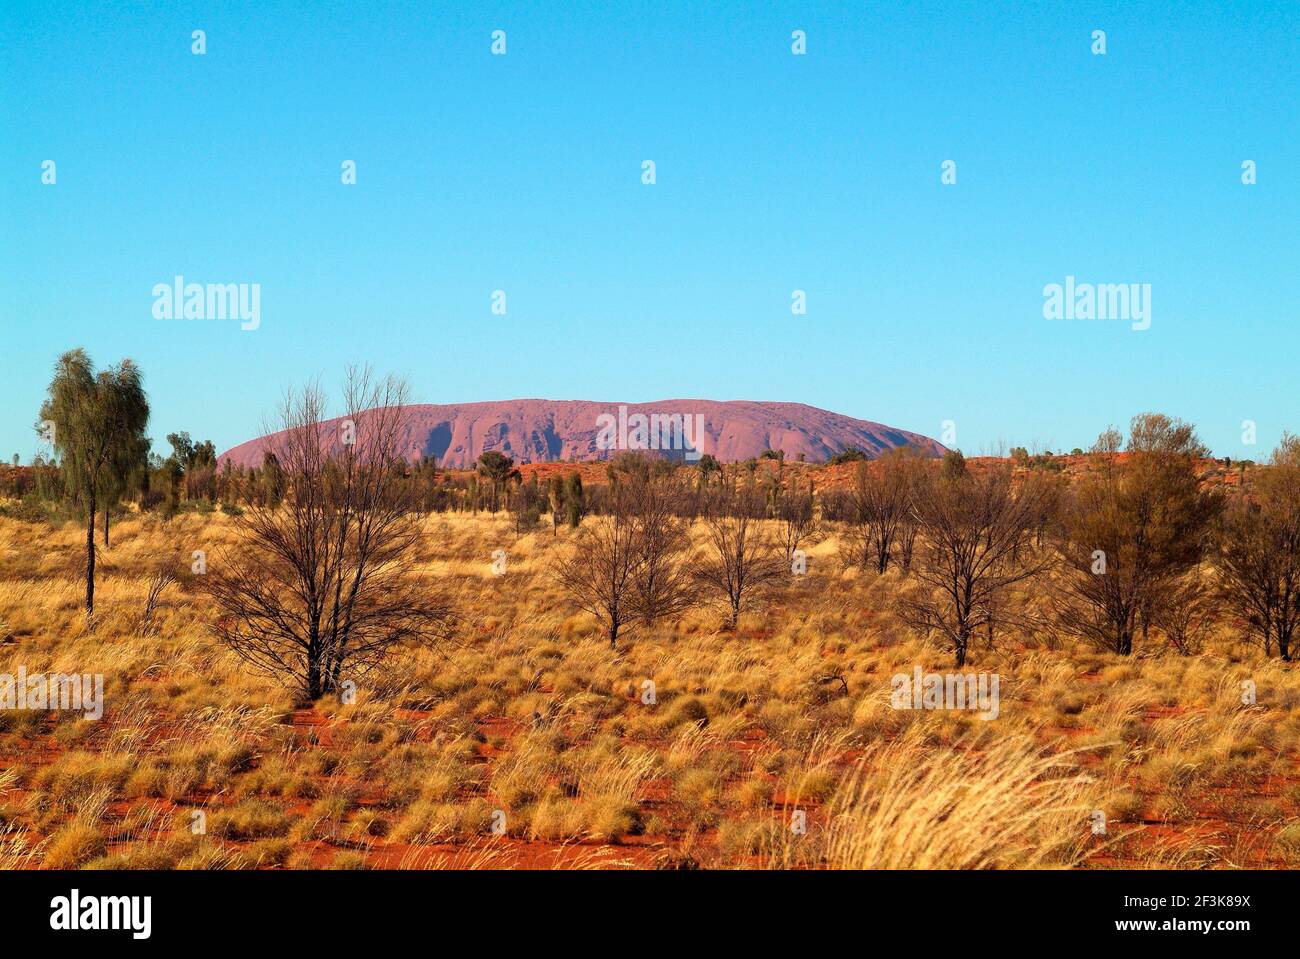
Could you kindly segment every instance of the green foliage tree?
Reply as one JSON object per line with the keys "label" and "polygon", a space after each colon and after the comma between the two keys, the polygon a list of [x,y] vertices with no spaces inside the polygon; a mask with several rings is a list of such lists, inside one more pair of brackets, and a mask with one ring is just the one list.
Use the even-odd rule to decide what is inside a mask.
{"label": "green foliage tree", "polygon": [[142,435],[124,436],[121,442],[114,447],[110,454],[111,461],[108,469],[104,471],[102,492],[103,512],[103,543],[106,548],[110,545],[110,515],[113,508],[125,496],[137,493],[148,485],[148,463],[150,440]]}
{"label": "green foliage tree", "polygon": [[947,450],[943,457],[941,468],[941,477],[946,480],[954,480],[965,476],[967,472],[967,466],[964,456],[959,449]]}
{"label": "green foliage tree", "polygon": [[551,514],[553,536],[557,534],[564,506],[564,481],[558,474],[552,476],[547,485],[547,499]]}
{"label": "green foliage tree", "polygon": [[580,474],[574,471],[565,480],[564,499],[567,523],[572,528],[578,528],[585,512],[585,497]]}
{"label": "green foliage tree", "polygon": [[273,451],[268,450],[264,452],[260,476],[260,483],[262,502],[268,507],[273,509],[279,506],[284,495],[285,487],[284,473],[277,457]]}
{"label": "green foliage tree", "polygon": [[173,451],[172,456],[183,469],[193,460],[195,447],[188,432],[169,433],[166,438]]}
{"label": "green foliage tree", "polygon": [[544,500],[544,496],[535,475],[526,483],[521,483],[514,492],[510,506],[510,510],[516,534],[521,535],[534,529],[540,521]]}
{"label": "green foliage tree", "polygon": [[1093,450],[1108,466],[1083,482],[1064,511],[1062,555],[1067,573],[1065,595],[1058,612],[1068,630],[1120,655],[1131,655],[1138,632],[1145,636],[1160,599],[1198,567],[1205,554],[1211,530],[1222,506],[1220,496],[1199,486],[1199,465],[1206,452],[1192,425],[1160,414],[1141,414],[1133,419],[1126,458],[1121,464],[1113,459],[1121,439],[1113,428],[1102,435]]}
{"label": "green foliage tree", "polygon": [[491,450],[483,453],[479,458],[477,469],[479,474],[490,483],[491,495],[490,508],[493,513],[499,509],[501,495],[508,480],[514,471],[514,463],[513,458],[507,456],[498,451]]}
{"label": "green foliage tree", "polygon": [[829,465],[840,465],[846,463],[860,461],[868,459],[867,454],[861,450],[850,445],[843,450],[833,455],[828,461]]}
{"label": "green foliage tree", "polygon": [[139,368],[129,359],[97,373],[89,356],[80,348],[61,355],[40,412],[41,420],[53,424],[53,445],[61,459],[67,492],[79,501],[87,513],[85,610],[89,622],[94,623],[95,521],[99,509],[109,507],[109,497],[128,483],[127,477],[147,460],[148,441],[144,435],[150,412]]}

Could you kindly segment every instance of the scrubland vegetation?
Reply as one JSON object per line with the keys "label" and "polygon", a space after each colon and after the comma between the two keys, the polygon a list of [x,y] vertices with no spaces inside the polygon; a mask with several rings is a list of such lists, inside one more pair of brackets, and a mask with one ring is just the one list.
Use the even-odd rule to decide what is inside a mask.
{"label": "scrubland vegetation", "polygon": [[[350,706],[329,695],[307,706],[294,689],[253,672],[211,632],[217,612],[188,571],[165,589],[148,624],[141,620],[159,557],[236,546],[233,518],[217,514],[126,518],[102,560],[97,627],[87,631],[76,577],[79,531],[0,520],[3,669],[104,673],[106,710],[98,723],[75,714],[0,712],[0,813],[5,865],[188,868],[256,866],[422,867],[1144,866],[1296,865],[1300,860],[1300,785],[1295,750],[1300,737],[1300,689],[1289,666],[1229,626],[1205,636],[1202,653],[1185,657],[1158,641],[1128,657],[1054,639],[1007,635],[972,650],[972,667],[1001,674],[1001,711],[992,723],[963,711],[896,711],[889,700],[893,673],[951,668],[952,651],[912,631],[893,600],[913,587],[898,569],[879,575],[844,565],[834,533],[809,550],[807,575],[781,583],[726,631],[724,610],[704,606],[626,633],[611,652],[606,634],[556,590],[550,567],[577,539],[567,528],[516,535],[505,515],[424,516],[415,574],[454,604],[457,628],[435,646],[393,654],[382,675],[361,683]],[[508,571],[494,576],[491,555],[506,548]],[[1257,703],[1243,705],[1241,682],[1256,683]],[[1090,832],[1097,808],[1108,817],[1105,836]],[[795,810],[807,811],[807,833],[790,829]],[[206,812],[206,835],[193,833],[195,810]],[[496,810],[504,812],[504,835],[492,834]],[[696,522],[692,540],[705,546],[703,524]]]}
{"label": "scrubland vegetation", "polygon": [[[0,866],[62,868],[928,868],[1292,867],[1300,864],[1300,687],[1292,667],[1294,622],[1300,611],[1300,444],[1288,436],[1265,466],[1210,461],[1191,426],[1155,414],[1135,418],[1126,438],[1108,431],[1086,455],[927,460],[906,451],[823,466],[785,463],[778,453],[744,465],[618,457],[607,464],[555,464],[533,471],[490,453],[473,476],[393,457],[400,384],[357,376],[346,397],[354,441],[335,444],[315,390],[291,396],[281,413],[287,431],[262,470],[190,485],[193,461],[157,501],[137,483],[104,483],[115,518],[110,546],[99,545],[88,607],[86,477],[74,485],[53,465],[6,474],[0,519],[0,672],[103,674],[103,719],[57,710],[0,710]],[[968,709],[899,709],[893,677],[922,672],[996,674],[1001,702],[994,720]]]}

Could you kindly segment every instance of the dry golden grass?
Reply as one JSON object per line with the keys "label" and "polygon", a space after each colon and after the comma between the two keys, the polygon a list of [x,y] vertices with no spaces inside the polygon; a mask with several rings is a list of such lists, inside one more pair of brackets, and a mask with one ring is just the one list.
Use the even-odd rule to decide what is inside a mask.
{"label": "dry golden grass", "polygon": [[[1001,716],[985,723],[968,711],[895,711],[889,697],[894,673],[950,671],[950,654],[906,630],[891,612],[893,597],[914,586],[892,571],[880,578],[844,568],[834,535],[809,548],[809,570],[722,632],[723,613],[707,607],[632,633],[612,653],[592,622],[566,605],[547,575],[555,551],[568,549],[569,530],[515,536],[505,516],[428,516],[418,574],[457,602],[458,628],[444,647],[404,653],[349,706],[329,699],[301,709],[290,692],[250,672],[209,637],[214,612],[194,587],[189,556],[236,546],[228,518],[215,514],[124,518],[101,556],[96,630],[86,630],[77,575],[85,531],[0,521],[0,671],[103,673],[106,708],[100,723],[63,713],[0,711],[0,868],[824,868],[1227,867],[1300,865],[1300,684],[1288,665],[1268,660],[1226,627],[1192,659],[1146,648],[1128,661],[1087,648],[1011,636],[974,650],[971,668],[1001,677]],[[179,572],[145,622],[149,589],[163,566]],[[493,576],[492,552],[507,549],[508,572]],[[1246,679],[1257,687],[1256,704],[1241,702]],[[655,683],[655,703],[641,701],[646,680]],[[1106,833],[1092,833],[1097,810],[1106,816]]]}

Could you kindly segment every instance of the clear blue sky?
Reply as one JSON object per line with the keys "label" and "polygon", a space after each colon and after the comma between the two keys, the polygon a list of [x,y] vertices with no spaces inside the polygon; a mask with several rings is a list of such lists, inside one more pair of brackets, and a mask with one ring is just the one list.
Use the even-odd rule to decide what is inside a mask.
{"label": "clear blue sky", "polygon": [[[1086,446],[1106,426],[1152,408],[1191,419],[1219,455],[1263,457],[1285,427],[1300,431],[1300,3],[674,3],[668,2],[95,4],[7,0],[0,20],[0,455],[37,451],[33,424],[57,354],[81,345],[102,365],[130,355],[145,371],[155,441],[180,428],[225,448],[252,436],[285,387],[319,374],[332,385],[350,360],[405,374],[425,403],[539,397],[639,401],[683,397],[798,401],[936,436],[949,419],[967,453],[1004,441],[1053,449]],[[235,322],[154,320],[151,288],[179,273],[191,281],[260,283],[261,329],[243,333]],[[1043,319],[1042,287],[1065,280],[1151,283],[1153,326]],[[808,315],[790,314],[791,290],[807,290]],[[1241,420],[1258,422],[1258,446],[1241,445]],[[340,163],[356,160],[358,185],[340,185]],[[507,56],[489,53],[493,29],[507,31]],[[508,316],[490,313],[492,290],[507,291]],[[940,185],[940,164],[957,161],[958,184]],[[791,55],[793,29],[807,31],[807,56]],[[1091,55],[1092,30],[1107,31],[1107,55]],[[207,54],[191,54],[191,30],[206,30]],[[41,185],[43,160],[57,161],[57,185]],[[658,184],[641,185],[644,159],[657,162]],[[1257,161],[1258,184],[1240,183],[1245,159]]]}

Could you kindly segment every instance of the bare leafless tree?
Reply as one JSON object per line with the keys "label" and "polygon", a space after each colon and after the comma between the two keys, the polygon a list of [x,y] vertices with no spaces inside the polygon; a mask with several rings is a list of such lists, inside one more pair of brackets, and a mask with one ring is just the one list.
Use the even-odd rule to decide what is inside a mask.
{"label": "bare leafless tree", "polygon": [[836,523],[848,523],[853,521],[855,512],[852,493],[838,489],[824,489],[818,493],[816,498],[818,518],[821,524]]}
{"label": "bare leafless tree", "polygon": [[1133,510],[1126,508],[1117,470],[1089,478],[1065,501],[1059,547],[1063,560],[1064,577],[1054,594],[1058,619],[1065,631],[1121,655],[1130,655],[1143,612],[1152,597],[1167,585],[1156,573],[1141,548],[1143,539],[1131,533]]}
{"label": "bare leafless tree", "polygon": [[1221,597],[1212,585],[1208,570],[1198,565],[1155,597],[1150,610],[1151,623],[1163,634],[1175,651],[1185,656],[1200,652],[1204,638],[1221,619]]}
{"label": "bare leafless tree", "polygon": [[1239,497],[1225,513],[1217,560],[1222,573],[1221,593],[1231,609],[1237,611],[1271,657],[1275,643],[1283,661],[1293,658],[1292,642],[1300,622],[1300,438],[1285,434],[1267,469],[1261,472],[1252,498]]}
{"label": "bare leafless tree", "polygon": [[919,530],[919,524],[916,520],[914,508],[910,507],[899,525],[898,538],[898,564],[904,576],[911,574],[916,542]]}
{"label": "bare leafless tree", "polygon": [[176,580],[175,572],[166,565],[161,565],[155,568],[150,578],[145,605],[140,618],[138,629],[140,635],[146,635],[151,631],[153,617],[160,605],[163,592]]}
{"label": "bare leafless tree", "polygon": [[911,572],[919,528],[918,516],[916,507],[919,494],[930,474],[932,466],[920,452],[910,447],[905,447],[898,452],[895,467],[902,472],[906,498],[906,503],[897,524],[895,536],[897,547],[897,564],[905,576]]}
{"label": "bare leafless tree", "polygon": [[1034,491],[1033,500],[1038,506],[1038,511],[1034,519],[1034,546],[1042,547],[1048,542],[1048,533],[1053,530],[1060,517],[1061,506],[1065,500],[1068,483],[1062,474],[1040,469],[1030,469],[1023,481],[1027,486],[1039,487]]}
{"label": "bare leafless tree", "polygon": [[795,551],[818,535],[818,522],[811,481],[806,489],[799,488],[797,480],[793,478],[787,487],[781,489],[775,510],[781,543],[787,566],[793,563]]}
{"label": "bare leafless tree", "polygon": [[764,499],[754,488],[744,488],[728,493],[719,493],[707,504],[704,517],[708,546],[693,572],[697,581],[724,602],[727,610],[726,628],[735,629],[740,614],[747,604],[779,581],[788,570],[777,545],[763,528]]}
{"label": "bare leafless tree", "polygon": [[635,573],[641,560],[636,524],[624,490],[608,491],[603,502],[604,511],[584,522],[574,539],[573,550],[558,556],[553,567],[553,574],[557,584],[577,606],[594,617],[604,630],[611,647],[615,649],[621,629],[636,618],[637,612],[632,597]]}
{"label": "bare leafless tree", "polygon": [[866,543],[865,557],[878,573],[884,573],[888,567],[900,524],[910,508],[908,478],[900,460],[892,456],[886,456],[872,462],[862,461],[858,466],[854,493],[858,519],[865,531]]}
{"label": "bare leafless tree", "polygon": [[326,420],[326,397],[316,384],[286,395],[278,415],[280,430],[268,439],[283,475],[284,497],[279,507],[252,507],[234,518],[240,544],[218,555],[200,582],[218,606],[217,637],[252,666],[297,688],[310,700],[339,690],[344,680],[355,681],[382,664],[400,645],[433,643],[445,630],[451,616],[448,603],[414,578],[414,565],[420,530],[416,488],[406,480],[403,458],[405,384],[392,377],[378,381],[368,369],[351,368],[344,386],[344,415],[338,422]]}
{"label": "bare leafless tree", "polygon": [[679,514],[689,506],[690,491],[672,474],[659,474],[633,483],[624,491],[633,520],[636,558],[630,599],[633,616],[646,625],[652,625],[658,620],[680,614],[695,605],[698,593],[688,567],[689,525]]}
{"label": "bare leafless tree", "polygon": [[1013,622],[1012,587],[1044,572],[1051,563],[1046,553],[1030,549],[1028,542],[1038,506],[1031,490],[1013,488],[1009,469],[991,468],[977,472],[965,471],[942,477],[931,475],[916,487],[913,510],[920,533],[920,549],[913,569],[921,590],[901,600],[905,616],[915,628],[936,632],[953,648],[957,667],[965,665],[972,640],[982,628],[988,636],[995,627]]}

